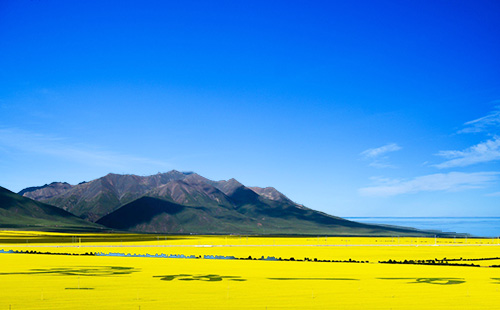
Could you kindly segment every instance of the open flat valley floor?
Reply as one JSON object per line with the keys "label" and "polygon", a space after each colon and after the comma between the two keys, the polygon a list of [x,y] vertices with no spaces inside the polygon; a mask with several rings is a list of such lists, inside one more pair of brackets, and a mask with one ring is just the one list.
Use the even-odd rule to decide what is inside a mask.
{"label": "open flat valley floor", "polygon": [[4,231],[0,235],[0,309],[434,309],[500,309],[500,267],[500,245],[498,239],[381,238],[337,237],[257,237],[235,236],[183,236],[108,234],[104,235],[83,234],[77,235],[68,234]]}

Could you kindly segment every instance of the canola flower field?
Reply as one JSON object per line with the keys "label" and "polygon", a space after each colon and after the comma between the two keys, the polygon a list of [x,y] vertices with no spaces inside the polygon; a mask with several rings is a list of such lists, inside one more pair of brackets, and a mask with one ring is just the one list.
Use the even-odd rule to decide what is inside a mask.
{"label": "canola flower field", "polygon": [[499,239],[412,238],[315,237],[189,236],[113,234],[72,234],[12,231],[1,231],[0,239],[0,309],[500,309],[500,245]]}

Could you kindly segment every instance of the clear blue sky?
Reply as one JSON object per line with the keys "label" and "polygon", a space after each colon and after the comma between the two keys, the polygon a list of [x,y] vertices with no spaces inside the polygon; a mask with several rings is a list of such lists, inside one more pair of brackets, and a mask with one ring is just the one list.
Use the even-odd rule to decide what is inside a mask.
{"label": "clear blue sky", "polygon": [[110,172],[146,175],[172,170],[193,171],[213,180],[234,178],[249,186],[274,186],[295,201],[315,209],[342,216],[500,216],[500,1],[90,1],[0,1],[0,185],[14,191],[55,181],[66,181],[73,184],[98,178]]}

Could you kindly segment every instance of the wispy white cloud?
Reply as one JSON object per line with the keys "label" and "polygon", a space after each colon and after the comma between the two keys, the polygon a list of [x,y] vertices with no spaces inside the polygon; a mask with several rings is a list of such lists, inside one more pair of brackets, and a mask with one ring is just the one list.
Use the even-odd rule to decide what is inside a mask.
{"label": "wispy white cloud", "polygon": [[402,149],[398,144],[394,143],[390,143],[383,146],[375,148],[371,148],[364,151],[359,154],[364,158],[371,161],[369,166],[377,168],[394,168],[394,166],[388,163],[388,156],[385,155],[392,152],[398,151]]}
{"label": "wispy white cloud", "polygon": [[46,155],[91,166],[95,166],[108,167],[112,169],[127,169],[136,165],[143,165],[154,166],[160,168],[170,168],[171,165],[163,161],[123,154],[106,150],[93,146],[77,144],[73,144],[63,138],[25,131],[13,128],[0,129],[0,149],[7,151],[14,150],[29,153],[33,153]]}
{"label": "wispy white cloud", "polygon": [[395,143],[391,143],[377,148],[371,148],[364,151],[360,154],[366,158],[376,158],[387,153],[397,151],[402,149],[400,146]]}
{"label": "wispy white cloud", "polygon": [[492,111],[487,115],[483,117],[470,121],[466,122],[463,129],[459,130],[458,133],[474,133],[487,131],[492,128],[500,127],[500,105],[496,106],[494,111]]}
{"label": "wispy white cloud", "polygon": [[486,194],[486,196],[491,197],[500,197],[500,192],[496,192],[492,193]]}
{"label": "wispy white cloud", "polygon": [[500,160],[500,136],[495,136],[494,138],[478,144],[461,151],[453,150],[444,151],[440,151],[437,155],[445,158],[449,160],[442,163],[435,165],[435,167],[440,168],[462,167],[471,165],[479,163],[483,163],[493,161]]}
{"label": "wispy white cloud", "polygon": [[446,191],[450,192],[481,188],[488,186],[498,179],[500,172],[478,172],[472,173],[454,172],[444,173],[421,176],[408,180],[388,179],[378,179],[378,184],[374,186],[362,188],[358,190],[359,194],[365,196],[393,196],[412,193],[438,191]]}

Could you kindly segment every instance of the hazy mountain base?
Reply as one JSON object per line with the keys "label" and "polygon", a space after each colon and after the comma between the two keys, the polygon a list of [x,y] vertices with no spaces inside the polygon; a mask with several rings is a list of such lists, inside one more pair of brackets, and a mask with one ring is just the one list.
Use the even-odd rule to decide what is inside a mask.
{"label": "hazy mountain base", "polygon": [[[367,225],[325,215],[309,214],[316,212],[311,210],[299,210],[284,212],[285,217],[265,216],[257,219],[238,212],[238,210],[227,209],[220,207],[216,208],[196,207],[185,206],[155,198],[143,197],[100,219],[97,223],[114,229],[138,232],[161,233],[228,234],[276,234],[343,235],[404,236],[429,236],[429,233],[410,229],[388,228],[375,225]],[[255,207],[251,205],[245,205],[240,208],[248,213],[253,213]]]}

